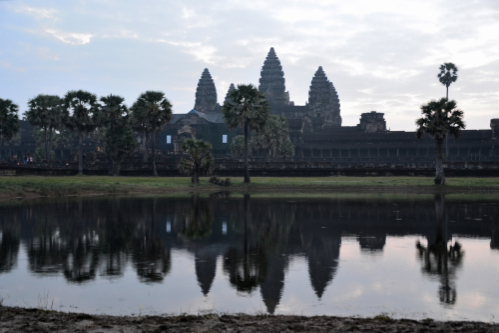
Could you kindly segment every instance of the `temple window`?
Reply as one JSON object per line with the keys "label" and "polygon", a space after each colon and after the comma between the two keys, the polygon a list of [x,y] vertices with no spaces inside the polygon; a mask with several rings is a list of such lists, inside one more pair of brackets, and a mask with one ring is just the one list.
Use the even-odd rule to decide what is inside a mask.
{"label": "temple window", "polygon": [[167,135],[166,138],[166,142],[167,144],[171,144],[171,135]]}
{"label": "temple window", "polygon": [[228,136],[226,135],[222,135],[222,143],[227,143],[228,139]]}

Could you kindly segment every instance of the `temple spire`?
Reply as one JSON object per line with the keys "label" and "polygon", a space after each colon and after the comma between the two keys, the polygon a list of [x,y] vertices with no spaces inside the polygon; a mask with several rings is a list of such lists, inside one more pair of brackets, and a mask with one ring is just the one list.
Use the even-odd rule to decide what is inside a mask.
{"label": "temple spire", "polygon": [[227,92],[224,102],[227,102],[229,98],[230,93],[236,89],[233,83],[232,82]]}
{"label": "temple spire", "polygon": [[328,79],[321,65],[319,67],[313,76],[309,92],[308,109],[309,107],[308,115],[314,117],[323,118],[325,126],[341,126],[340,103],[335,87]]}
{"label": "temple spire", "polygon": [[259,90],[265,94],[271,105],[289,105],[289,93],[286,92],[284,74],[280,61],[277,56],[273,47],[272,46],[267,56],[261,71],[261,76],[259,82]]}
{"label": "temple spire", "polygon": [[217,102],[217,94],[215,85],[210,73],[208,69],[205,68],[198,83],[196,94],[196,99],[194,109],[197,111],[208,113],[213,113],[220,112],[220,106]]}

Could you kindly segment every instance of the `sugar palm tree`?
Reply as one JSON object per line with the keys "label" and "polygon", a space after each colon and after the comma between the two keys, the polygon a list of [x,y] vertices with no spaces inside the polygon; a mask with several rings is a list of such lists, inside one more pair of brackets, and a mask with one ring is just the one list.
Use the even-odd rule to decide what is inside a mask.
{"label": "sugar palm tree", "polygon": [[[449,87],[452,83],[457,81],[458,77],[458,68],[452,63],[445,63],[440,66],[440,72],[437,76],[439,80],[446,88],[446,97],[448,100],[449,96]],[[448,139],[449,135],[447,135],[445,141],[446,155],[445,153],[446,159],[449,155],[448,150]]]}
{"label": "sugar palm tree", "polygon": [[459,110],[455,101],[449,101],[445,98],[443,98],[438,101],[431,101],[428,103],[421,106],[422,117],[416,120],[417,129],[416,133],[418,140],[425,132],[435,139],[436,145],[436,174],[434,180],[435,184],[445,184],[444,170],[442,165],[443,153],[442,149],[444,140],[447,135],[454,135],[457,139],[461,134],[463,129],[465,129],[465,125],[463,121],[463,111]]}
{"label": "sugar palm tree", "polygon": [[113,94],[100,98],[101,103],[99,107],[98,117],[97,117],[99,125],[106,128],[106,152],[109,158],[109,175],[115,175],[117,170],[114,165],[120,157],[119,151],[123,148],[128,148],[135,145],[129,140],[122,140],[131,136],[129,135],[123,135],[130,132],[126,130],[131,129],[128,109],[124,103],[125,98]]}
{"label": "sugar palm tree", "polygon": [[440,72],[437,76],[439,80],[446,88],[446,97],[448,100],[448,93],[449,87],[452,83],[457,81],[458,77],[458,69],[456,65],[452,63],[444,63],[439,67],[440,71]]}
{"label": "sugar palm tree", "polygon": [[136,102],[132,105],[132,110],[134,125],[137,129],[139,127],[147,131],[152,134],[153,171],[153,175],[157,177],[155,146],[155,135],[157,131],[161,130],[161,128],[171,120],[172,114],[172,106],[168,99],[165,96],[163,92],[157,91],[147,91],[140,95]]}
{"label": "sugar palm tree", "polygon": [[212,145],[202,140],[186,139],[182,145],[182,150],[188,154],[189,158],[182,158],[180,161],[180,172],[187,174],[192,175],[192,183],[197,184],[199,183],[199,176],[207,175],[212,172],[214,165],[214,158],[211,152]]}
{"label": "sugar palm tree", "polygon": [[10,100],[8,99],[0,99],[0,147],[3,140],[10,140],[19,132],[20,128],[20,124],[18,114],[19,107]]}
{"label": "sugar palm tree", "polygon": [[95,127],[95,119],[97,112],[97,98],[94,94],[81,90],[76,91],[69,91],[64,98],[64,105],[62,113],[65,125],[70,130],[78,133],[79,149],[78,174],[81,175],[83,172],[82,160],[83,156],[82,149],[83,134],[91,132]]}
{"label": "sugar palm tree", "polygon": [[248,164],[248,138],[251,130],[260,131],[265,125],[269,116],[270,111],[270,107],[266,99],[264,94],[251,84],[247,85],[238,85],[236,89],[229,93],[222,109],[224,120],[229,129],[239,127],[243,127],[244,131],[245,146],[244,151],[244,164],[245,170],[244,183],[250,183]]}
{"label": "sugar palm tree", "polygon": [[[53,95],[46,95],[40,94],[28,101],[29,110],[25,114],[28,121],[31,125],[40,127],[44,132],[45,156],[46,160],[51,160],[52,156],[52,131],[59,126],[60,122],[61,110],[63,105],[63,101],[59,96]],[[49,131],[49,141],[47,137],[47,131]],[[50,142],[50,147],[48,143],[48,142]]]}

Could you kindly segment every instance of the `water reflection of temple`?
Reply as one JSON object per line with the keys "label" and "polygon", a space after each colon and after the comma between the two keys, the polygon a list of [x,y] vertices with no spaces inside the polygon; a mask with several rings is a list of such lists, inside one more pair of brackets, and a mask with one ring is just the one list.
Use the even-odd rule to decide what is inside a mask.
{"label": "water reflection of temple", "polygon": [[[307,261],[311,292],[319,299],[323,298],[341,267],[340,256],[342,238],[356,239],[363,254],[382,253],[388,236],[420,235],[427,239],[428,244],[437,244],[438,239],[449,240],[455,233],[463,236],[491,238],[491,249],[498,249],[499,230],[497,205],[492,202],[446,201],[445,234],[439,234],[439,229],[435,227],[435,204],[432,197],[423,200],[313,199],[262,199],[220,196],[208,197],[113,199],[99,199],[89,200],[69,199],[20,205],[5,205],[0,216],[0,274],[10,272],[16,267],[20,248],[26,249],[29,271],[38,276],[63,275],[69,283],[84,283],[97,278],[118,279],[124,275],[125,268],[130,265],[142,283],[162,283],[172,269],[172,250],[185,250],[193,255],[196,276],[200,291],[205,297],[209,295],[219,267],[235,290],[241,293],[259,292],[269,313],[274,313],[280,304],[290,263],[297,255]],[[452,300],[452,293],[444,293],[452,288],[452,270],[442,280],[442,299]]]}

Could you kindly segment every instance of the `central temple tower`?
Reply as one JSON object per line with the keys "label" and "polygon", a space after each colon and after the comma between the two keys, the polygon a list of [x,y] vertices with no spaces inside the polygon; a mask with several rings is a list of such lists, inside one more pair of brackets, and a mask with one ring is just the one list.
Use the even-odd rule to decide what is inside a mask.
{"label": "central temple tower", "polygon": [[261,76],[259,82],[259,90],[264,93],[271,106],[280,107],[290,105],[289,96],[289,92],[286,92],[284,74],[282,67],[273,47],[272,46],[267,56],[261,71]]}

